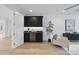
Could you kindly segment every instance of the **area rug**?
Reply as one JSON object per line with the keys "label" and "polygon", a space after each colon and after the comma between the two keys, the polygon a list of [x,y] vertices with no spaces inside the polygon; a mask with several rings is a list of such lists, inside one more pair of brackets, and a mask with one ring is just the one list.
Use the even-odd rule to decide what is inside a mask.
{"label": "area rug", "polygon": [[69,48],[69,53],[73,55],[79,55],[79,45],[70,45]]}
{"label": "area rug", "polygon": [[79,45],[69,45],[69,50],[68,52],[67,48],[63,48],[71,55],[79,55]]}

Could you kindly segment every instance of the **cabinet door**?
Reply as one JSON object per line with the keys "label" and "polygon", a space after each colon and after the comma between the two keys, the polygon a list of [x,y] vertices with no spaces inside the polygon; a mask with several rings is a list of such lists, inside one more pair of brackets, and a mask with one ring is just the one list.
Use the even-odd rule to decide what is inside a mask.
{"label": "cabinet door", "polygon": [[42,42],[42,32],[37,32],[36,35],[36,42]]}
{"label": "cabinet door", "polygon": [[30,38],[30,34],[26,32],[24,32],[24,42],[29,42]]}

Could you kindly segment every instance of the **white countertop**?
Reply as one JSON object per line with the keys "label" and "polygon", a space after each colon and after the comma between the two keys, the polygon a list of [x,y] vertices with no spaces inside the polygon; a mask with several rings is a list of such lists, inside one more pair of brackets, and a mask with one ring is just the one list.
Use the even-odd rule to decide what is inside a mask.
{"label": "white countertop", "polygon": [[24,31],[28,31],[28,28],[29,28],[29,31],[43,31],[43,27],[29,27],[24,27]]}

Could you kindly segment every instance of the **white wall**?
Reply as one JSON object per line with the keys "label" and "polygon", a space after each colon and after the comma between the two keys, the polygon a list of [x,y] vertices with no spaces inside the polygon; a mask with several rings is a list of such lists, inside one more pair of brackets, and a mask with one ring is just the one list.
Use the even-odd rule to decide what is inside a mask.
{"label": "white wall", "polygon": [[5,35],[6,37],[10,37],[11,35],[11,20],[13,20],[13,11],[12,11],[4,6],[2,5],[0,5],[0,19],[4,20],[5,22],[6,27],[5,28]]}
{"label": "white wall", "polygon": [[79,32],[79,15],[74,16],[76,17],[75,26],[75,30],[78,34]]}
{"label": "white wall", "polygon": [[[43,34],[43,40],[46,41],[47,41],[48,37],[46,31],[46,27],[49,21],[51,20],[54,25],[54,29],[55,28],[53,32],[53,34],[59,34],[59,35],[63,33],[64,31],[65,33],[65,24],[63,23],[65,23],[64,19],[65,19],[63,15],[45,15],[43,18],[43,25],[44,29]],[[51,38],[52,38],[52,37],[51,36]]]}

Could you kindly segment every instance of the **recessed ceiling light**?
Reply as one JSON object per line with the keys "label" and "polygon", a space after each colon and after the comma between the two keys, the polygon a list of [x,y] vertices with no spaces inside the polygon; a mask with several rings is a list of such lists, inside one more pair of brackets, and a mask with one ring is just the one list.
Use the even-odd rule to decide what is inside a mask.
{"label": "recessed ceiling light", "polygon": [[20,13],[16,11],[15,14],[16,14]]}
{"label": "recessed ceiling light", "polygon": [[29,10],[29,12],[32,12],[32,10]]}

